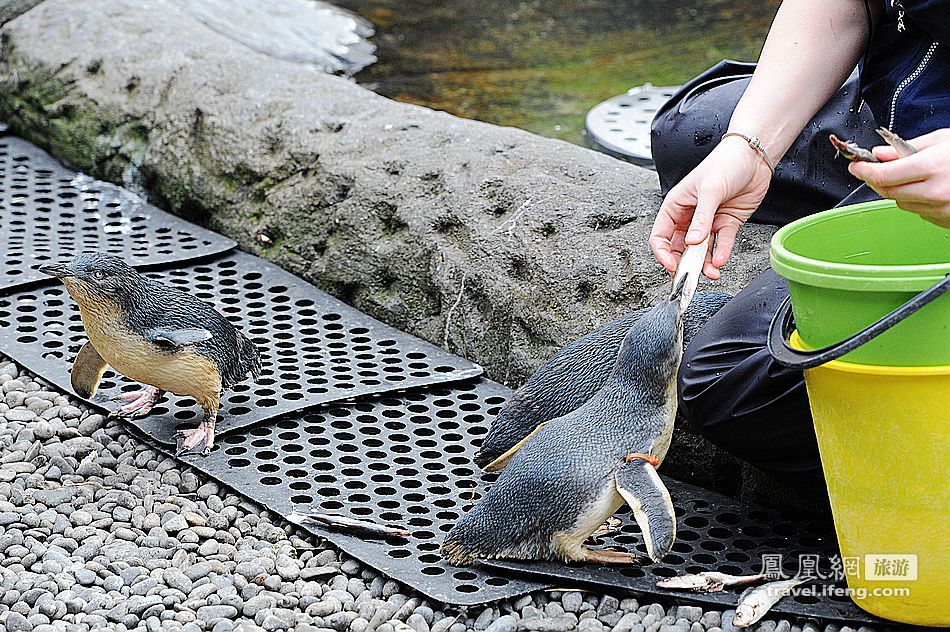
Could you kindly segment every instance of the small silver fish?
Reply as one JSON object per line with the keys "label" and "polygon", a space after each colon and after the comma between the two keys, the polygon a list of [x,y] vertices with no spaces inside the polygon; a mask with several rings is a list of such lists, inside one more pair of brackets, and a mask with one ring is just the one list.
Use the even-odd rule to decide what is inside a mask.
{"label": "small silver fish", "polygon": [[794,588],[813,579],[808,577],[770,582],[760,586],[749,588],[740,595],[732,625],[737,628],[747,627],[759,621],[771,608]]}
{"label": "small silver fish", "polygon": [[881,161],[875,157],[871,151],[863,148],[852,141],[846,141],[839,138],[834,134],[829,134],[829,140],[836,150],[836,157],[840,155],[852,161],[879,163]]}
{"label": "small silver fish", "polygon": [[690,590],[695,592],[708,593],[721,591],[725,588],[753,584],[761,581],[765,578],[765,574],[759,574],[744,576],[739,576],[710,571],[686,575],[661,580],[656,583],[656,587],[667,589]]}
{"label": "small silver fish", "polygon": [[411,535],[405,528],[388,526],[335,514],[307,513],[294,512],[287,518],[291,523],[301,526],[308,522],[337,531],[354,535],[377,539],[382,539],[395,536],[407,538]]}
{"label": "small silver fish", "polygon": [[[860,161],[876,163],[880,162],[870,150],[861,147],[854,142],[841,140],[835,134],[829,134],[829,140],[836,150],[836,156],[841,155],[852,161]],[[876,128],[876,133],[889,145],[894,148],[900,159],[916,153],[916,149],[898,135],[884,128]]]}
{"label": "small silver fish", "polygon": [[877,134],[889,145],[895,149],[900,158],[904,158],[917,152],[915,148],[906,141],[896,134],[882,127],[876,129]]}

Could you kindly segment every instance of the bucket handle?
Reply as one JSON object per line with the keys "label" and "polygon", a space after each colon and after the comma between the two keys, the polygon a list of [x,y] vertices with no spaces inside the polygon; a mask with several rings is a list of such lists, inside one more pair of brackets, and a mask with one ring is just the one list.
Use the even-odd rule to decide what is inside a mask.
{"label": "bucket handle", "polygon": [[946,292],[950,287],[950,273],[944,279],[918,294],[899,307],[857,333],[838,343],[817,350],[799,350],[789,346],[788,340],[794,328],[794,319],[791,308],[790,297],[786,297],[771,321],[767,342],[767,348],[774,359],[783,366],[796,369],[810,369],[840,357],[869,341],[911,315]]}

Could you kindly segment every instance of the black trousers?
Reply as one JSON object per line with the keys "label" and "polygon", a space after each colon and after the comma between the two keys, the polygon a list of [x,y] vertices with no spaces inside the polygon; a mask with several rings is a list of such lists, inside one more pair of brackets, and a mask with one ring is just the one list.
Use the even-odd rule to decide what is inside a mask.
{"label": "black trousers", "polygon": [[[698,432],[721,448],[802,492],[823,494],[824,482],[802,373],[776,364],[765,347],[769,324],[781,301],[789,294],[784,280],[771,270],[764,271],[709,321],[686,348],[679,376],[680,409]],[[769,193],[750,221],[779,225],[836,206],[879,198],[847,172],[847,161],[836,157],[826,137],[831,132],[865,146],[880,144],[871,112],[859,102],[856,73],[815,117],[777,167]],[[737,102],[748,83],[753,65],[722,62],[685,86],[657,114],[653,126],[653,154],[664,195],[710,152],[724,132]]]}

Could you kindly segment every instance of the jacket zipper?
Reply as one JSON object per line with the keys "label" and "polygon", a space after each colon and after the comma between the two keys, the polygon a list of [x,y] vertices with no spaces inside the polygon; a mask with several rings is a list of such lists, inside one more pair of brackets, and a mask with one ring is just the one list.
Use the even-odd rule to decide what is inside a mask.
{"label": "jacket zipper", "polygon": [[920,76],[932,58],[939,43],[934,41],[930,46],[918,65],[911,74],[904,78],[897,86],[891,100],[890,107],[888,129],[893,130],[896,116],[896,112],[897,102],[903,90]]}

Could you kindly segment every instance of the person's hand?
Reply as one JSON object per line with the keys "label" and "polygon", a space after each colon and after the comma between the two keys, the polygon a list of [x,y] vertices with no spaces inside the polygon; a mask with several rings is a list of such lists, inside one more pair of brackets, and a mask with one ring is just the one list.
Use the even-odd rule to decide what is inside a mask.
{"label": "person's hand", "polygon": [[743,138],[727,137],[692,171],[670,190],[657,215],[649,241],[650,246],[658,262],[671,273],[675,271],[686,245],[699,245],[711,232],[716,236],[710,243],[703,269],[704,275],[713,280],[720,278],[720,270],[728,260],[739,229],[759,206],[768,189],[772,174],[764,160]]}
{"label": "person's hand", "polygon": [[918,150],[915,154],[899,159],[895,150],[889,146],[874,147],[872,151],[881,163],[854,162],[848,167],[851,173],[862,180],[883,197],[895,200],[899,208],[921,215],[923,219],[945,228],[950,228],[950,128],[944,128],[907,141]]}

